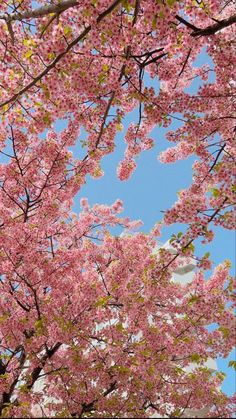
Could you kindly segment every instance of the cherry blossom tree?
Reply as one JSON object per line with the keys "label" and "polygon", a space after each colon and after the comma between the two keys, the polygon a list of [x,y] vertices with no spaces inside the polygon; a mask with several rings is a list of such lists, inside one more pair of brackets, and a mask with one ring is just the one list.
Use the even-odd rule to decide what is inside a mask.
{"label": "cherry blossom tree", "polygon": [[[56,2],[2,1],[0,19],[0,109],[1,117],[0,148],[5,160],[0,166],[0,308],[0,361],[1,417],[149,417],[153,414],[170,417],[182,417],[205,408],[207,417],[233,417],[233,400],[219,389],[224,375],[205,366],[208,358],[227,357],[234,344],[233,280],[229,274],[230,263],[226,260],[214,270],[208,280],[203,271],[211,267],[209,256],[199,257],[193,282],[185,285],[176,284],[172,279],[173,273],[194,256],[194,240],[200,237],[204,243],[213,240],[212,225],[220,225],[227,229],[234,229],[235,177],[235,93],[234,70],[236,62],[235,49],[235,10],[233,1],[211,0],[200,1],[154,0],[63,0]],[[176,118],[181,119],[181,127],[167,133],[167,140],[176,144],[158,156],[163,163],[171,163],[194,154],[193,181],[189,188],[181,191],[173,207],[166,210],[161,224],[156,224],[150,234],[138,233],[113,236],[110,227],[121,226],[128,232],[140,224],[120,216],[122,202],[118,199],[112,206],[98,205],[90,207],[86,199],[81,199],[81,212],[77,215],[72,212],[73,200],[89,176],[102,177],[101,159],[115,149],[115,138],[127,113],[137,108],[137,121],[129,125],[123,139],[128,146],[117,170],[120,180],[127,180],[136,167],[136,156],[153,146],[152,130],[157,125],[169,127]],[[171,238],[174,253],[162,248],[156,251],[156,237],[161,234],[161,227],[177,222],[188,224],[187,231]],[[207,63],[199,68],[194,67],[194,62],[204,46],[214,65],[214,70]],[[78,156],[70,150],[78,141],[82,128],[87,134]],[[195,77],[203,81],[195,94],[185,93]],[[144,81],[147,73],[151,79],[160,81],[159,93]],[[61,132],[55,128],[58,119],[64,119],[68,125]],[[208,82],[209,75],[214,71],[216,81]],[[213,323],[217,326],[212,331],[207,327]]]}

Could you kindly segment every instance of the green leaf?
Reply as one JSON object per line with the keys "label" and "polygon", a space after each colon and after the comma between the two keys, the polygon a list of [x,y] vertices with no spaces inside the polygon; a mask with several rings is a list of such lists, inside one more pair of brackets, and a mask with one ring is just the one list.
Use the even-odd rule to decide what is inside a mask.
{"label": "green leaf", "polygon": [[227,338],[229,336],[230,332],[231,331],[227,328],[222,326],[217,329],[221,332],[222,332],[224,338]]}
{"label": "green leaf", "polygon": [[107,64],[103,64],[102,67],[103,71],[106,72],[109,70],[109,65]]}
{"label": "green leaf", "polygon": [[117,323],[116,326],[115,326],[118,331],[123,331],[124,329],[124,328],[122,323]]}
{"label": "green leaf", "polygon": [[25,52],[23,56],[23,57],[28,59],[29,58],[32,56],[32,52],[33,51],[29,50]]}
{"label": "green leaf", "polygon": [[234,368],[235,372],[236,370],[236,361],[232,360],[228,363],[228,367]]}
{"label": "green leaf", "polygon": [[154,385],[151,381],[147,381],[146,384],[146,386],[148,390],[152,390],[154,386]]}
{"label": "green leaf", "polygon": [[65,26],[63,30],[65,36],[66,35],[70,35],[72,31],[72,28],[69,26]]}
{"label": "green leaf", "polygon": [[4,323],[7,318],[8,320],[9,315],[6,313],[1,316],[0,317],[0,323]]}
{"label": "green leaf", "polygon": [[50,92],[48,88],[45,84],[41,84],[41,87],[43,91],[46,98],[49,99],[50,97]]}
{"label": "green leaf", "polygon": [[195,353],[191,355],[190,358],[193,363],[197,363],[198,364],[201,360],[201,356],[197,353]]}
{"label": "green leaf", "polygon": [[101,40],[103,47],[105,45],[107,38],[105,34],[103,33],[101,33]]}
{"label": "green leaf", "polygon": [[150,357],[151,355],[151,350],[147,348],[145,349],[142,351],[141,350],[141,355],[143,355],[145,357]]}
{"label": "green leaf", "polygon": [[167,5],[171,7],[175,4],[176,0],[166,0]]}
{"label": "green leaf", "polygon": [[194,244],[192,243],[191,242],[188,246],[188,248],[192,251],[190,252],[194,252],[195,248]]}
{"label": "green leaf", "polygon": [[201,1],[200,3],[196,1],[197,5],[202,9],[206,8],[205,7],[204,3]]}
{"label": "green leaf", "polygon": [[130,13],[131,7],[128,0],[122,0],[122,4],[125,9],[127,12],[128,13]]}
{"label": "green leaf", "polygon": [[219,171],[222,166],[222,162],[218,162],[215,166],[214,169],[215,171]]}
{"label": "green leaf", "polygon": [[155,30],[157,25],[157,17],[156,14],[153,18],[152,23],[152,29]]}
{"label": "green leaf", "polygon": [[123,125],[121,124],[116,124],[116,129],[119,133],[120,132],[123,130]]}
{"label": "green leaf", "polygon": [[218,189],[214,188],[211,189],[211,190],[213,197],[217,198],[220,194],[220,191]]}
{"label": "green leaf", "polygon": [[95,305],[97,307],[105,307],[107,303],[112,297],[110,296],[104,296],[106,297],[102,297],[99,299],[98,300]]}
{"label": "green leaf", "polygon": [[200,297],[196,295],[192,295],[188,302],[188,305],[191,305],[196,302],[199,301]]}
{"label": "green leaf", "polygon": [[36,335],[39,336],[43,334],[43,329],[44,329],[43,325],[43,321],[42,320],[38,320],[36,321],[34,326],[35,326]]}
{"label": "green leaf", "polygon": [[107,72],[103,72],[99,74],[98,79],[99,84],[103,84],[104,80],[105,81],[107,74]]}
{"label": "green leaf", "polygon": [[172,413],[171,417],[180,417],[181,413],[181,409],[177,408],[178,409],[175,409]]}
{"label": "green leaf", "polygon": [[51,119],[50,113],[47,113],[47,114],[43,116],[43,122],[48,125],[50,125],[52,120]]}
{"label": "green leaf", "polygon": [[218,378],[223,381],[225,379],[226,375],[225,373],[221,372],[216,372],[216,374],[217,378]]}

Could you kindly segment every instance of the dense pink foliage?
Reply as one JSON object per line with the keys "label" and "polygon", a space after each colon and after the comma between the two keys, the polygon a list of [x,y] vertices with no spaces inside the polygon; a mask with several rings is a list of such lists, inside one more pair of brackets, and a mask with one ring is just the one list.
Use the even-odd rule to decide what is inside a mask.
{"label": "dense pink foliage", "polygon": [[[203,271],[211,266],[207,255],[199,260],[193,281],[186,286],[172,282],[173,273],[194,251],[193,241],[200,236],[205,243],[213,239],[212,225],[220,225],[228,229],[234,229],[235,175],[235,92],[234,71],[236,63],[234,2],[218,0],[194,1],[160,0],[64,0],[54,3],[39,1],[32,6],[29,0],[13,2],[2,2],[0,17],[0,109],[1,117],[0,148],[7,162],[0,165],[0,367],[1,417],[150,417],[154,412],[162,416],[182,417],[190,410],[205,408],[208,417],[233,417],[233,400],[221,392],[220,385],[224,377],[220,372],[212,372],[205,364],[208,358],[227,357],[234,344],[234,320],[232,304],[233,281],[229,274],[229,262],[223,262],[206,281]],[[91,208],[86,199],[81,200],[81,211],[78,216],[72,212],[73,199],[85,182],[87,174],[97,178],[103,174],[100,165],[101,159],[114,150],[116,133],[122,129],[122,122],[126,114],[138,108],[138,121],[129,126],[124,137],[127,146],[124,158],[117,168],[119,178],[126,181],[136,168],[136,156],[153,146],[151,132],[156,125],[169,126],[177,113],[182,115],[182,126],[175,131],[168,131],[167,139],[175,144],[158,156],[163,163],[171,163],[195,155],[193,181],[189,189],[181,191],[174,206],[166,211],[162,223],[155,225],[150,235],[140,233],[111,236],[110,227],[123,226],[126,233],[140,225],[120,216],[122,202],[118,200],[110,207],[98,204]],[[171,238],[175,253],[162,249],[156,251],[155,237],[161,235],[161,226],[181,222],[188,225],[186,234]],[[192,65],[204,46],[214,65],[215,81],[210,83],[207,78],[213,70],[207,65],[197,68]],[[77,142],[82,128],[88,133],[80,155],[74,155],[70,150]],[[185,93],[194,78],[201,78],[203,82],[196,94]],[[160,80],[160,92],[145,84],[145,72],[153,79]],[[67,119],[67,127],[59,133],[54,127],[58,119]],[[206,327],[213,323],[217,326],[212,332]]]}

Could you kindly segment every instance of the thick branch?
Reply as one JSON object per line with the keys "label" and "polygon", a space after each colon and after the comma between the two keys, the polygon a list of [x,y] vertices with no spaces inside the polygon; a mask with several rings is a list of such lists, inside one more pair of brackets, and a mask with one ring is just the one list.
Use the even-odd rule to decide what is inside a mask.
{"label": "thick branch", "polygon": [[176,15],[175,17],[179,22],[184,24],[186,26],[194,31],[196,31],[201,30],[189,22],[185,20],[185,19],[180,16]]}
{"label": "thick branch", "polygon": [[71,7],[78,5],[78,2],[75,0],[62,0],[62,1],[56,4],[48,4],[33,10],[28,10],[21,13],[22,12],[16,12],[11,14],[5,13],[4,14],[0,14],[0,19],[4,19],[8,22],[26,19],[39,18],[48,15],[52,13],[58,14],[62,12]]}
{"label": "thick branch", "polygon": [[31,389],[39,377],[41,372],[47,361],[49,359],[53,356],[63,343],[59,342],[55,344],[55,345],[52,349],[48,350],[41,361],[41,366],[35,367],[31,374],[31,382],[27,384],[27,389]]}
{"label": "thick branch", "polygon": [[132,26],[134,26],[137,20],[139,10],[140,6],[140,0],[136,0],[135,5],[134,15],[133,17]]}
{"label": "thick branch", "polygon": [[191,34],[192,37],[201,36],[207,36],[215,34],[218,31],[222,29],[232,25],[232,24],[236,23],[236,14],[235,14],[226,19],[224,19],[218,22],[203,29],[198,29],[193,31]]}
{"label": "thick branch", "polygon": [[162,53],[162,54],[156,57],[154,57],[148,61],[145,62],[145,61],[139,66],[142,68],[143,68],[149,65],[150,64],[155,63],[163,57],[167,55],[167,53]]}
{"label": "thick branch", "polygon": [[215,34],[218,31],[235,23],[236,23],[236,13],[228,18],[217,22],[215,24],[207,26],[206,28],[199,28],[189,22],[180,16],[176,15],[176,19],[181,23],[182,23],[189,28],[193,30],[194,31],[190,33],[192,37],[203,36],[207,36]]}

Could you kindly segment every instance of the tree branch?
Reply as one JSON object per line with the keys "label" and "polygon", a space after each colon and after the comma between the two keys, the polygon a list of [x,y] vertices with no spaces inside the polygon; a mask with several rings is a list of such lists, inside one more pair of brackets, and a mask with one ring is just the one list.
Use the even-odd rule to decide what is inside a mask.
{"label": "tree branch", "polygon": [[175,16],[175,17],[179,22],[184,24],[186,26],[194,31],[196,31],[201,30],[189,22],[185,20],[185,19],[178,15]]}
{"label": "tree branch", "polygon": [[57,343],[56,343],[52,349],[48,350],[46,354],[43,357],[41,361],[41,366],[35,367],[31,374],[31,382],[27,384],[27,389],[30,390],[39,377],[41,372],[47,361],[49,359],[53,356],[63,343],[59,342]]}
{"label": "tree branch", "polygon": [[192,50],[192,48],[190,48],[187,55],[182,67],[182,68],[178,75],[180,77],[182,73],[183,73],[186,66]]}
{"label": "tree branch", "polygon": [[218,22],[203,29],[194,29],[194,30],[191,34],[192,37],[201,36],[208,36],[213,35],[218,31],[222,29],[232,25],[232,24],[236,23],[236,14],[235,14],[226,19],[224,19]]}
{"label": "tree branch", "polygon": [[162,54],[156,57],[154,57],[148,61],[145,62],[145,61],[139,66],[142,68],[143,68],[147,66],[152,63],[155,63],[163,57],[167,55],[167,53],[162,53]]}
{"label": "tree branch", "polygon": [[134,26],[137,20],[139,10],[140,6],[140,0],[136,0],[135,5],[134,15],[133,17],[132,26]]}
{"label": "tree branch", "polygon": [[48,4],[33,10],[27,10],[23,12],[18,12],[10,14],[6,13],[2,14],[0,14],[0,19],[2,19],[6,21],[7,22],[15,21],[19,20],[20,21],[24,19],[40,18],[44,16],[48,15],[52,13],[58,14],[66,10],[79,4],[76,0],[62,0],[62,1],[56,4]]}
{"label": "tree branch", "polygon": [[208,36],[213,35],[218,31],[235,23],[236,23],[236,14],[233,15],[226,19],[224,19],[212,25],[210,25],[205,28],[199,28],[189,22],[180,16],[176,14],[175,18],[181,23],[182,23],[189,28],[193,30],[194,31],[190,33],[192,37],[203,36]]}

